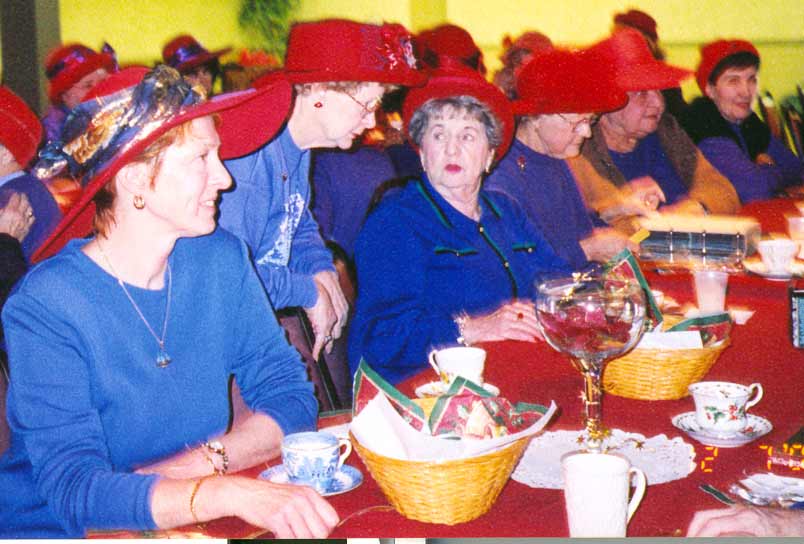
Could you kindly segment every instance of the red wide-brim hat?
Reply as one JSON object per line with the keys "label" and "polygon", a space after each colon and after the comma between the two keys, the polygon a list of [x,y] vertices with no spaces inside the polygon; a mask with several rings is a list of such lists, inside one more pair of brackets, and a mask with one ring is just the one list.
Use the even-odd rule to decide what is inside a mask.
{"label": "red wide-brim hat", "polygon": [[678,87],[683,80],[693,74],[690,70],[670,65],[654,58],[646,40],[638,31],[628,28],[624,28],[615,32],[612,36],[597,43],[589,48],[590,58],[612,70],[617,84],[625,91],[659,90]]}
{"label": "red wide-brim hat", "polygon": [[538,54],[519,72],[516,82],[519,99],[512,103],[513,114],[523,116],[543,114],[570,113],[601,113],[619,109],[627,103],[628,98],[624,91],[617,85],[611,73],[605,66],[601,66],[583,51],[572,51],[556,49]]}
{"label": "red wide-brim hat", "polygon": [[449,58],[441,57],[440,62],[441,66],[431,72],[427,82],[424,86],[412,89],[408,92],[403,105],[403,117],[406,130],[409,130],[410,122],[416,111],[427,102],[433,99],[440,99],[458,96],[471,96],[486,105],[499,121],[502,127],[502,140],[495,152],[496,159],[503,157],[511,143],[514,132],[514,120],[509,99],[495,86],[490,83],[479,73]]}
{"label": "red wide-brim hat", "polygon": [[[269,140],[279,131],[289,113],[292,91],[290,85],[284,81],[277,81],[273,85],[232,93],[218,95],[207,101],[190,107],[163,122],[146,136],[138,139],[113,158],[89,180],[84,180],[85,187],[79,200],[69,211],[47,239],[32,256],[32,261],[37,262],[55,254],[71,239],[89,235],[92,230],[95,211],[93,199],[99,190],[124,166],[132,161],[157,139],[171,129],[196,118],[217,114],[220,121],[216,126],[222,142],[219,151],[220,159],[229,159],[242,156],[252,152]],[[142,67],[133,67],[121,71],[104,80],[88,94],[87,99],[95,100],[137,85],[150,70]]]}
{"label": "red wide-brim hat", "polygon": [[701,46],[701,60],[695,74],[697,84],[704,94],[710,76],[721,61],[733,55],[740,53],[749,53],[755,56],[759,62],[760,55],[755,46],[750,42],[743,40],[727,40],[721,39]]}
{"label": "red wide-brim hat", "polygon": [[185,73],[197,67],[208,63],[231,51],[231,48],[225,48],[213,51],[210,51],[205,48],[193,37],[189,35],[182,35],[173,39],[164,46],[162,53],[164,63],[176,69],[181,73]]}
{"label": "red wide-brim hat", "polygon": [[338,81],[373,82],[406,86],[416,86],[424,83],[425,77],[417,68],[410,33],[400,24],[371,25],[347,20],[334,19],[321,21],[298,23],[292,26],[289,36],[283,76],[292,83],[334,82]]}
{"label": "red wide-brim hat", "polygon": [[111,54],[103,52],[99,53],[81,44],[71,44],[56,48],[48,55],[45,63],[48,80],[48,97],[53,104],[60,104],[62,94],[66,92],[83,78],[101,68],[105,69],[110,73],[115,72],[117,65],[116,61]]}
{"label": "red wide-brim hat", "polygon": [[41,141],[43,130],[40,122],[36,115],[21,98],[6,87],[0,87],[0,144],[9,150],[20,167],[25,168],[34,156]]}

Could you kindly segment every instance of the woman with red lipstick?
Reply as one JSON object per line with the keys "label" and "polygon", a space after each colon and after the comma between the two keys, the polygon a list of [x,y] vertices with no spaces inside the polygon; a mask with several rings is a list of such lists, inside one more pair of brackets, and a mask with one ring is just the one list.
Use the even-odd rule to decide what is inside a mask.
{"label": "woman with red lipstick", "polygon": [[701,60],[696,73],[696,80],[704,95],[693,101],[681,119],[682,125],[705,155],[734,185],[743,203],[772,197],[786,188],[804,183],[804,165],[778,138],[772,135],[767,125],[751,110],[758,94],[759,51],[749,42],[741,40],[717,40],[701,47]]}
{"label": "woman with red lipstick", "polygon": [[665,112],[665,102],[660,90],[677,86],[691,72],[654,59],[643,36],[635,30],[625,29],[591,47],[587,53],[601,65],[610,66],[617,84],[628,96],[628,102],[623,108],[603,115],[593,129],[591,138],[583,145],[582,154],[569,162],[587,205],[603,219],[628,229],[631,223],[608,211],[613,196],[650,186],[661,190],[646,198],[643,213],[653,210],[665,203],[660,210],[695,214],[714,213],[733,213],[739,209],[739,200],[733,186],[706,159],[671,115]]}
{"label": "woman with red lipstick", "polygon": [[540,335],[532,302],[536,281],[552,272],[567,274],[570,266],[554,252],[542,234],[528,219],[518,204],[504,195],[489,193],[482,189],[482,180],[510,145],[514,127],[509,100],[478,73],[456,64],[446,64],[432,74],[426,87],[409,91],[403,110],[408,133],[418,151],[425,174],[395,193],[386,196],[366,221],[356,244],[355,257],[359,280],[355,315],[349,339],[349,363],[354,373],[361,358],[393,384],[426,368],[428,351],[443,346],[507,339],[533,341]]}

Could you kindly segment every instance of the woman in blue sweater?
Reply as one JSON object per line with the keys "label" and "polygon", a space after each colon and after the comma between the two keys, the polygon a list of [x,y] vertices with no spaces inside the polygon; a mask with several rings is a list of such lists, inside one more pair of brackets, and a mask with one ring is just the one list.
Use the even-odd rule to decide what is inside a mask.
{"label": "woman in blue sweater", "polygon": [[398,382],[427,367],[426,354],[435,347],[507,339],[533,341],[540,335],[533,305],[525,300],[534,295],[534,282],[550,271],[569,273],[569,265],[557,255],[515,202],[502,195],[492,195],[481,189],[483,175],[489,171],[496,157],[504,155],[513,134],[513,119],[508,98],[476,72],[448,64],[432,75],[426,86],[409,92],[403,110],[411,140],[418,149],[425,175],[385,198],[368,218],[357,240],[355,255],[358,277],[356,311],[349,339],[349,362],[353,373],[362,357],[389,381]]}
{"label": "woman in blue sweater", "polygon": [[[289,107],[290,89],[286,84],[207,101],[173,69],[161,65],[152,71],[130,67],[106,79],[73,111],[58,143],[45,150],[42,169],[66,167],[86,182],[84,194],[47,243],[52,251],[72,236],[86,234],[94,213],[95,237],[71,240],[59,254],[30,270],[2,309],[11,369],[7,414],[12,433],[10,447],[0,461],[0,534],[4,537],[84,537],[89,529],[164,529],[234,515],[281,536],[325,537],[338,520],[333,508],[310,488],[290,487],[230,474],[277,456],[283,434],[315,428],[317,406],[301,360],[283,337],[242,241],[215,227],[216,199],[232,182],[217,154],[230,157],[249,152],[260,144],[232,134],[273,134]],[[229,417],[228,378],[233,374],[253,414],[225,435]],[[215,128],[214,113],[220,117],[223,144]]]}

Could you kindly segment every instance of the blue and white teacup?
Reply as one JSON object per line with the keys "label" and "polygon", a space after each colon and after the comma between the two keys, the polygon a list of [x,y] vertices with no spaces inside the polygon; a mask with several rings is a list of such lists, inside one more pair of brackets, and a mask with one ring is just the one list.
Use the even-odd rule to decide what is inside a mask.
{"label": "blue and white teacup", "polygon": [[[340,439],[331,433],[319,431],[320,432],[304,432],[291,434],[285,437],[282,443],[282,460],[290,482],[296,484],[306,485],[312,487],[321,494],[325,493],[335,475],[351,452],[352,446],[349,440],[345,438]],[[345,445],[345,450],[341,451]]]}

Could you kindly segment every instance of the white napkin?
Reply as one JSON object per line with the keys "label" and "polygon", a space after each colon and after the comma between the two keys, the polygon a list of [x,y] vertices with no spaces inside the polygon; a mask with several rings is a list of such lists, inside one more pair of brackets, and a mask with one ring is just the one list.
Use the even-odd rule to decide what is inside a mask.
{"label": "white napkin", "polygon": [[703,348],[703,343],[701,337],[700,331],[695,330],[693,331],[655,332],[645,332],[642,337],[636,348],[651,349],[699,349]]}
{"label": "white napkin", "polygon": [[511,435],[489,439],[462,439],[458,440],[435,437],[426,431],[420,432],[411,427],[392,406],[385,395],[377,394],[351,422],[350,430],[361,445],[374,452],[387,457],[404,460],[425,461],[441,461],[479,456],[499,449],[522,437],[532,435],[542,430],[552,418],[557,409],[555,403],[551,402],[549,409],[539,420],[527,429]]}

